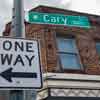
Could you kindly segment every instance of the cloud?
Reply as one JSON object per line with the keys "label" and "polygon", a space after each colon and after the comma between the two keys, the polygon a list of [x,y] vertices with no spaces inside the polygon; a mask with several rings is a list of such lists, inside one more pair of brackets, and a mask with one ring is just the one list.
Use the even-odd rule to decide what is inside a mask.
{"label": "cloud", "polygon": [[25,10],[35,7],[38,5],[43,5],[57,7],[62,8],[66,7],[66,9],[68,5],[71,0],[24,0],[25,2],[24,1],[25,6]]}
{"label": "cloud", "polygon": [[4,29],[4,24],[5,24],[11,19],[12,11],[12,0],[0,0],[0,31],[1,33]]}
{"label": "cloud", "polygon": [[[100,13],[97,12],[100,11],[100,9],[97,8],[97,5],[99,5],[100,7],[100,0],[72,0],[72,2],[69,8],[69,9],[78,11],[87,13],[100,15]],[[98,2],[99,3],[97,3],[97,2]]]}
{"label": "cloud", "polygon": [[0,30],[1,28],[0,32],[0,36],[3,35],[1,34],[3,29],[4,29],[4,24],[3,19],[0,15]]}
{"label": "cloud", "polygon": [[61,0],[60,3],[61,1],[61,5],[66,5],[67,7],[70,3],[71,5],[71,0]]}

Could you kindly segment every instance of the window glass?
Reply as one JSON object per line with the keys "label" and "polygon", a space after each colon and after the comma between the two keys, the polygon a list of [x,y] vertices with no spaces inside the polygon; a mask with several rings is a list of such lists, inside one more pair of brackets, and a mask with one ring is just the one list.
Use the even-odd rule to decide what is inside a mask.
{"label": "window glass", "polygon": [[99,55],[100,55],[100,42],[96,42],[96,49]]}
{"label": "window glass", "polygon": [[63,68],[66,69],[79,69],[80,67],[80,63],[79,63],[77,55],[71,54],[60,54],[61,63]]}
{"label": "window glass", "polygon": [[76,52],[75,41],[74,39],[67,39],[63,38],[59,38],[57,39],[59,51],[64,52],[73,52],[71,53]]}
{"label": "window glass", "polygon": [[10,100],[23,100],[23,92],[21,91],[16,91],[12,90],[10,93]]}
{"label": "window glass", "polygon": [[75,41],[72,37],[71,39],[69,38],[57,38],[58,50],[58,54],[60,58],[60,63],[63,69],[73,69],[71,70],[75,69],[76,70],[81,68],[81,65],[79,60],[78,53],[76,47]]}

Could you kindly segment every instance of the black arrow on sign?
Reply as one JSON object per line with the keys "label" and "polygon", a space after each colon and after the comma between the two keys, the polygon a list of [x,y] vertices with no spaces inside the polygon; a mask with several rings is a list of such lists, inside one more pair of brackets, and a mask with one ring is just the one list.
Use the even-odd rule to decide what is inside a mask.
{"label": "black arrow on sign", "polygon": [[32,73],[18,72],[12,72],[12,68],[10,68],[6,70],[0,74],[1,76],[7,80],[7,81],[12,82],[12,77],[19,78],[37,78],[37,73]]}

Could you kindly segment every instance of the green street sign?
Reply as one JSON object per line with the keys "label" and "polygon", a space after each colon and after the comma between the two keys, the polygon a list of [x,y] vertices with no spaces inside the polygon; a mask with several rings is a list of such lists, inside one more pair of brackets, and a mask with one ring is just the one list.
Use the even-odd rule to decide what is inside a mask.
{"label": "green street sign", "polygon": [[28,19],[28,20],[30,23],[45,24],[60,25],[68,26],[81,27],[90,28],[90,24],[88,18],[84,16],[67,16],[60,14],[45,13],[33,12],[29,12]]}

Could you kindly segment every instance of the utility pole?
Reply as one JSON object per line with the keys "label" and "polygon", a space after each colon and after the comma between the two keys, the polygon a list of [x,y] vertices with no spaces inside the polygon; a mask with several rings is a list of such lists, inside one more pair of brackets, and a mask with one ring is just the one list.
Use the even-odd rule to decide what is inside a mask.
{"label": "utility pole", "polygon": [[[14,7],[13,8],[13,14],[11,28],[11,36],[14,37],[18,37],[25,38],[25,32],[24,17],[24,1],[22,0],[14,0],[13,3]],[[37,94],[35,90],[23,90],[25,91],[21,90],[17,90],[16,93],[15,97],[16,95],[15,100],[19,100],[17,98],[17,96],[20,96],[20,92],[23,92],[23,94],[21,98],[19,99],[22,100],[36,100],[36,94]],[[11,91],[13,91],[12,89]]]}
{"label": "utility pole", "polygon": [[13,15],[12,19],[11,32],[11,36],[14,37],[20,37],[25,38],[25,31],[24,18],[24,4],[23,0],[14,0],[13,3],[14,7],[13,8]]}
{"label": "utility pole", "polygon": [[[25,32],[24,17],[24,7],[23,0],[13,0],[13,10],[12,14],[13,12],[11,27],[11,32],[10,36],[13,37],[18,37],[25,38]],[[18,96],[20,99],[20,100],[24,100],[25,98],[23,96],[24,91],[20,90],[14,91],[15,90],[11,90],[9,93],[11,94],[9,94],[10,98],[9,96],[10,100],[12,100],[12,98],[16,100],[17,100]],[[14,98],[13,96],[14,94]]]}

